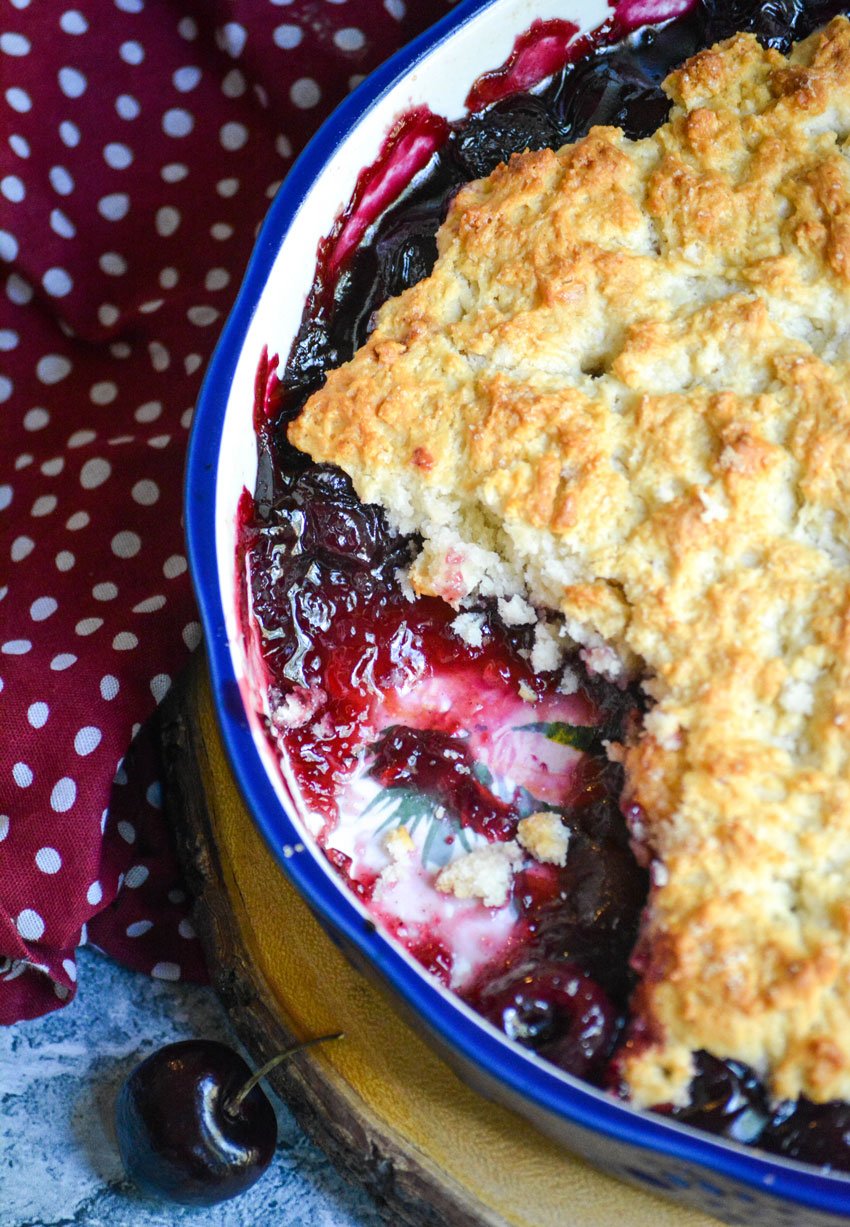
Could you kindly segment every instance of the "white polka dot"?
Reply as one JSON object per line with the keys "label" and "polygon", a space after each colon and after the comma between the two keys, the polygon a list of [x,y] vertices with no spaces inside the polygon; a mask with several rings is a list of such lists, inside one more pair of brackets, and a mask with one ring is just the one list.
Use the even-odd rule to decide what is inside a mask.
{"label": "white polka dot", "polygon": [[139,309],[140,313],[147,314],[152,314],[161,308],[164,303],[164,299],[147,300],[139,305]]}
{"label": "white polka dot", "polygon": [[234,58],[240,56],[245,46],[247,39],[247,31],[245,27],[235,22],[228,22],[217,33],[217,41],[221,49],[226,51]]}
{"label": "white polka dot", "polygon": [[32,642],[26,639],[17,639],[7,641],[0,646],[0,652],[5,655],[14,656],[21,656],[26,654],[32,649]]}
{"label": "white polka dot", "polygon": [[43,936],[45,929],[45,924],[39,913],[32,909],[24,909],[18,915],[16,921],[16,927],[20,936],[26,940],[37,941]]}
{"label": "white polka dot", "polygon": [[198,26],[194,19],[190,17],[184,17],[179,22],[177,28],[181,37],[188,41],[192,41],[198,37]]}
{"label": "white polka dot", "polygon": [[299,26],[291,24],[282,24],[275,29],[273,33],[273,41],[279,47],[287,50],[297,47],[301,42],[303,38],[303,32]]}
{"label": "white polka dot", "polygon": [[233,68],[227,73],[222,82],[222,91],[226,97],[233,99],[240,97],[245,93],[247,87],[245,79],[241,71],[237,68]]}
{"label": "white polka dot", "polygon": [[165,371],[170,366],[170,354],[165,345],[158,341],[152,341],[148,347],[152,365],[157,372]]}
{"label": "white polka dot", "polygon": [[46,846],[39,849],[35,855],[35,861],[36,865],[41,872],[51,875],[57,873],[60,869],[62,865],[62,859],[58,851],[54,848]]}
{"label": "white polka dot", "polygon": [[88,23],[84,16],[77,10],[69,10],[64,13],[60,19],[59,23],[62,30],[69,35],[83,35],[88,29]]}
{"label": "white polka dot", "polygon": [[126,821],[122,820],[117,825],[118,832],[122,839],[129,844],[134,843],[136,838],[136,831],[132,824]]}
{"label": "white polka dot", "polygon": [[236,122],[228,122],[221,127],[219,135],[221,145],[228,151],[235,151],[241,149],[245,144],[248,138],[248,130],[243,124]]}
{"label": "white polka dot", "polygon": [[26,194],[26,190],[23,182],[17,175],[7,175],[0,180],[0,193],[8,200],[13,203],[18,203],[24,200]]}
{"label": "white polka dot", "polygon": [[237,178],[230,177],[220,180],[216,186],[216,190],[219,195],[224,198],[231,198],[239,189],[240,183]]}
{"label": "white polka dot", "polygon": [[202,635],[201,625],[197,622],[191,622],[185,626],[181,636],[189,650],[194,650],[201,641]]}
{"label": "white polka dot", "polygon": [[158,401],[151,401],[137,407],[134,416],[136,421],[143,424],[152,422],[158,419],[161,415],[163,408],[162,403]]}
{"label": "white polka dot", "polygon": [[215,268],[209,270],[205,278],[205,288],[209,291],[217,291],[226,287],[229,283],[230,279],[230,275],[226,269],[220,268]]}
{"label": "white polka dot", "polygon": [[47,720],[49,715],[49,707],[47,703],[39,701],[32,704],[28,707],[27,717],[30,724],[33,728],[39,729],[43,727]]}
{"label": "white polka dot", "polygon": [[55,297],[65,297],[73,287],[73,280],[65,269],[54,267],[47,270],[42,279],[42,284],[47,293]]}
{"label": "white polka dot", "polygon": [[164,289],[171,289],[179,282],[179,274],[178,270],[172,267],[166,267],[161,270],[158,278],[160,286]]}
{"label": "white polka dot", "polygon": [[30,616],[33,621],[40,622],[45,620],[54,614],[58,608],[58,602],[52,597],[44,596],[35,600],[30,607]]}
{"label": "white polka dot", "polygon": [[160,496],[160,490],[156,483],[149,479],[143,479],[135,484],[132,489],[132,496],[134,500],[141,505],[146,506],[150,506],[156,503]]}
{"label": "white polka dot", "polygon": [[161,809],[163,798],[161,785],[159,781],[154,781],[146,791],[146,798],[149,804],[154,808]]}
{"label": "white polka dot", "polygon": [[117,308],[112,304],[103,303],[98,307],[98,318],[100,323],[105,327],[110,327],[116,323],[120,317],[120,313]]}
{"label": "white polka dot", "polygon": [[97,405],[106,405],[111,403],[118,397],[118,387],[113,381],[100,381],[92,386],[89,393],[90,398],[93,403]]}
{"label": "white polka dot", "polygon": [[126,63],[133,65],[138,65],[144,60],[145,54],[144,49],[138,41],[132,40],[128,40],[119,46],[119,54],[121,59]]}
{"label": "white polka dot", "polygon": [[[74,148],[80,143],[81,137],[80,129],[76,124],[69,120],[60,122],[59,129],[60,138],[65,145],[70,148]],[[70,191],[73,187],[73,182],[71,182],[70,187],[66,190]],[[53,183],[55,190],[61,190]],[[68,194],[65,191],[61,194]]]}
{"label": "white polka dot", "polygon": [[121,632],[114,637],[112,644],[113,649],[117,651],[133,650],[138,644],[138,639],[132,632]]}
{"label": "white polka dot", "polygon": [[10,550],[12,561],[16,562],[21,561],[30,555],[35,546],[35,542],[30,538],[23,534],[15,539]]}
{"label": "white polka dot", "polygon": [[364,35],[361,30],[355,27],[347,27],[339,30],[334,34],[333,39],[336,46],[343,51],[350,52],[358,51],[364,47],[366,40]]}
{"label": "white polka dot", "polygon": [[[73,513],[66,522],[66,526],[69,531],[78,531],[88,526],[90,522],[90,517],[88,513],[84,511]],[[70,440],[68,445],[71,446]]]}
{"label": "white polka dot", "polygon": [[184,108],[171,108],[164,113],[162,121],[162,128],[165,134],[171,137],[180,138],[187,136],[194,129],[194,116]]}
{"label": "white polka dot", "polygon": [[64,458],[60,456],[51,459],[42,463],[40,467],[42,473],[47,476],[57,476],[63,471],[65,462]]}
{"label": "white polka dot", "polygon": [[[9,399],[12,393],[13,387],[11,380],[4,376],[0,376],[0,403],[3,403]],[[42,410],[41,412],[46,412]]]}
{"label": "white polka dot", "polygon": [[106,252],[101,255],[99,259],[100,268],[108,275],[117,276],[123,275],[127,270],[127,263],[124,257],[120,253],[112,252]]}
{"label": "white polka dot", "polygon": [[19,342],[19,334],[13,329],[0,329],[0,352],[7,352],[16,348]]}
{"label": "white polka dot", "polygon": [[57,981],[54,981],[53,986],[53,992],[57,999],[61,1001],[66,1001],[70,995],[69,989],[64,985]]}
{"label": "white polka dot", "polygon": [[13,491],[11,485],[5,484],[0,485],[0,511],[4,510],[12,503]]}
{"label": "white polka dot", "polygon": [[210,233],[213,238],[220,241],[228,239],[233,235],[234,231],[233,227],[226,223],[215,223],[210,228]]}
{"label": "white polka dot", "polygon": [[393,18],[399,21],[403,20],[406,13],[406,5],[403,0],[384,0],[384,8]]}
{"label": "white polka dot", "polygon": [[58,74],[58,79],[61,91],[69,98],[74,99],[78,98],[85,92],[88,83],[85,75],[78,70],[70,67],[63,67]]}
{"label": "white polka dot", "polygon": [[37,407],[28,411],[25,415],[23,421],[24,428],[28,431],[37,431],[44,428],[50,420],[50,416],[47,410],[41,407]]}
{"label": "white polka dot", "polygon": [[110,463],[102,458],[91,458],[83,464],[80,475],[80,484],[85,489],[95,489],[104,483],[109,477],[112,471]]}
{"label": "white polka dot", "polygon": [[46,385],[52,385],[58,383],[68,375],[72,369],[72,364],[66,357],[56,354],[48,354],[41,358],[36,365],[36,373],[39,380]]}
{"label": "white polka dot", "polygon": [[171,579],[176,578],[185,573],[187,569],[187,562],[184,556],[177,554],[169,557],[166,561],[163,567],[163,573],[166,578]]}
{"label": "white polka dot", "polygon": [[155,612],[164,607],[167,602],[165,596],[161,595],[156,595],[140,602],[133,607],[132,613],[146,613]]}
{"label": "white polka dot", "polygon": [[309,109],[315,107],[321,98],[321,91],[316,81],[308,77],[304,77],[295,81],[291,87],[289,93],[290,98],[294,105],[301,109]]}
{"label": "white polka dot", "polygon": [[293,149],[291,141],[286,136],[281,134],[275,139],[275,146],[276,150],[281,157],[285,159],[291,158],[293,154]]}
{"label": "white polka dot", "polygon": [[178,981],[180,978],[180,968],[178,964],[171,962],[163,961],[155,964],[151,970],[151,975],[155,978],[170,981]]}
{"label": "white polka dot", "polygon": [[188,168],[185,164],[177,163],[170,163],[163,166],[160,173],[163,180],[169,183],[174,183],[182,181],[189,173]]}
{"label": "white polka dot", "polygon": [[0,51],[10,56],[17,57],[22,57],[28,55],[31,49],[31,43],[26,37],[18,33],[8,32],[0,34]]}
{"label": "white polka dot", "polygon": [[189,354],[184,361],[184,367],[187,374],[191,374],[199,368],[202,362],[201,356],[197,354]]}
{"label": "white polka dot", "polygon": [[126,935],[131,938],[139,937],[145,934],[153,928],[153,922],[149,920],[143,920],[134,922],[127,926],[126,931]]}
{"label": "white polka dot", "polygon": [[134,157],[132,150],[125,144],[118,142],[110,142],[104,147],[103,154],[105,162],[113,169],[120,170],[125,169],[132,164]]}
{"label": "white polka dot", "polygon": [[56,507],[58,502],[56,495],[43,495],[36,499],[31,509],[31,515],[35,517],[42,517],[51,514]]}
{"label": "white polka dot", "polygon": [[66,776],[57,781],[51,793],[50,802],[51,809],[55,812],[64,813],[71,809],[76,800],[77,792],[76,784],[71,778]]}
{"label": "white polka dot", "polygon": [[76,982],[77,978],[77,969],[75,963],[70,959],[64,959],[62,962],[62,966],[67,976],[72,982]]}
{"label": "white polka dot", "polygon": [[190,940],[195,939],[197,935],[193,925],[189,919],[185,918],[178,923],[178,934],[185,939]]}
{"label": "white polka dot", "polygon": [[142,12],[144,8],[144,0],[114,0],[115,7],[124,12],[135,14]]}
{"label": "white polka dot", "polygon": [[9,829],[10,821],[9,816],[4,814],[0,814],[0,843],[7,837]]}
{"label": "white polka dot", "polygon": [[187,312],[187,317],[194,325],[204,327],[210,325],[220,318],[220,312],[216,309],[207,305],[200,305],[189,308]]}
{"label": "white polka dot", "polygon": [[93,881],[88,889],[86,896],[87,901],[90,905],[95,906],[101,902],[103,897],[102,887],[99,881]]}
{"label": "white polka dot", "polygon": [[12,273],[7,279],[6,284],[6,293],[8,298],[16,305],[26,305],[33,298],[33,290],[30,284],[16,273]]}
{"label": "white polka dot", "polygon": [[178,69],[173,73],[172,80],[174,85],[177,90],[184,93],[189,92],[197,86],[201,78],[201,70],[195,66],[185,66]]}
{"label": "white polka dot", "polygon": [[140,113],[141,109],[139,102],[134,96],[127,94],[121,94],[116,98],[115,105],[115,109],[120,118],[129,121],[137,118]]}
{"label": "white polka dot", "polygon": [[75,633],[82,637],[87,637],[97,631],[103,624],[103,619],[95,617],[90,617],[79,621],[75,624]]}
{"label": "white polka dot", "polygon": [[31,464],[34,458],[31,454],[27,454],[25,453],[18,456],[15,462],[15,469],[18,470],[25,468]]}
{"label": "white polka dot", "polygon": [[108,674],[101,679],[99,688],[102,698],[106,701],[110,701],[116,697],[120,688],[120,683],[114,675]]}
{"label": "white polka dot", "polygon": [[118,595],[118,588],[113,582],[104,582],[95,585],[92,590],[92,594],[95,600],[102,602],[111,601]]}
{"label": "white polka dot", "polygon": [[54,657],[51,661],[50,668],[54,671],[63,671],[75,664],[78,658],[74,655],[69,653],[63,653]]}
{"label": "white polka dot", "polygon": [[124,879],[124,886],[130,889],[136,889],[142,885],[149,878],[149,872],[148,868],[142,865],[134,865],[127,872]]}
{"label": "white polka dot", "polygon": [[156,702],[159,703],[168,691],[171,685],[171,678],[165,672],[154,676],[150,682],[150,690]]}
{"label": "white polka dot", "polygon": [[55,565],[60,572],[66,572],[74,566],[76,560],[74,554],[66,550],[58,553],[55,559]]}
{"label": "white polka dot", "polygon": [[112,356],[119,359],[126,359],[132,355],[132,347],[127,342],[114,342],[110,344],[109,349]]}
{"label": "white polka dot", "polygon": [[165,206],[157,210],[155,221],[157,232],[164,237],[168,237],[174,233],[180,225],[181,217],[179,210],[170,206]]}
{"label": "white polka dot", "polygon": [[53,231],[61,237],[70,239],[76,236],[76,228],[67,216],[60,209],[56,208],[50,212],[50,224]]}
{"label": "white polka dot", "polygon": [[167,446],[171,439],[171,435],[163,435],[161,436],[155,436],[148,440],[148,446],[154,448],[161,449]]}
{"label": "white polka dot", "polygon": [[19,87],[12,87],[6,90],[5,95],[7,101],[14,111],[22,114],[26,113],[31,109],[32,105],[31,97],[26,91]]}
{"label": "white polka dot", "polygon": [[12,772],[13,778],[16,784],[22,788],[27,788],[32,784],[34,776],[31,768],[26,764],[22,762],[18,762],[13,765]]}
{"label": "white polka dot", "polygon": [[80,756],[87,756],[95,750],[102,740],[102,732],[97,726],[84,726],[77,733],[74,740],[74,746],[76,753]]}
{"label": "white polka dot", "polygon": [[126,558],[130,558],[135,556],[141,548],[141,539],[137,534],[131,531],[125,530],[115,535],[112,539],[111,544],[111,550],[117,557]]}
{"label": "white polka dot", "polygon": [[282,180],[278,179],[269,184],[265,190],[265,196],[269,199],[273,199],[282,185]]}
{"label": "white polka dot", "polygon": [[103,218],[110,221],[117,221],[123,219],[129,211],[130,205],[130,197],[125,193],[110,193],[100,198],[97,205],[98,211]]}
{"label": "white polka dot", "polygon": [[18,254],[19,246],[16,238],[8,231],[4,230],[0,230],[0,259],[10,262],[14,261]]}
{"label": "white polka dot", "polygon": [[74,189],[74,181],[72,177],[64,167],[58,166],[53,166],[49,173],[49,179],[54,190],[61,195],[69,195]]}

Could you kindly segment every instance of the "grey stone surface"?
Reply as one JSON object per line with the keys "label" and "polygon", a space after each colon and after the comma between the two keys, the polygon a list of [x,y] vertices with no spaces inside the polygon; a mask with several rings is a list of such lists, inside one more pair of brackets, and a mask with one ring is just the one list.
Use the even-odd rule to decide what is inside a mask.
{"label": "grey stone surface", "polygon": [[127,971],[86,948],[79,953],[79,994],[70,1006],[44,1018],[0,1030],[0,1227],[61,1227],[75,1223],[89,1227],[168,1227],[195,1224],[207,1227],[272,1227],[378,1227],[382,1220],[365,1194],[349,1185],[302,1133],[286,1108],[278,1102],[280,1144],[271,1168],[251,1191],[213,1208],[193,1209],[143,1199],[124,1178],[114,1138],[113,1107],[118,1088],[131,1067],[155,1049],[174,1040],[203,1036],[233,1042],[224,1013],[210,989],[151,980]]}

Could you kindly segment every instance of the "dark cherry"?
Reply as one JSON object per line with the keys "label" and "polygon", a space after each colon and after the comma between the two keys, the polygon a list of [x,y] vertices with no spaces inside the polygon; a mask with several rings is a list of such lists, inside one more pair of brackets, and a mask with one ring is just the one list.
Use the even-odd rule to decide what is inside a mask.
{"label": "dark cherry", "polygon": [[496,103],[482,112],[472,115],[454,132],[452,140],[454,154],[467,180],[482,177],[491,173],[500,162],[507,161],[512,153],[520,153],[527,149],[537,150],[560,146],[563,142],[560,128],[545,99],[534,95],[521,94]]}
{"label": "dark cherry", "polygon": [[145,1193],[167,1197],[186,1204],[208,1205],[236,1196],[254,1184],[268,1167],[276,1147],[277,1125],[273,1107],[261,1088],[255,1085],[243,1101],[236,1103],[237,1092],[251,1079],[251,1071],[243,1059],[227,1045],[213,1041],[189,1040],[160,1048],[133,1070],[121,1088],[116,1107],[116,1123],[119,1148],[127,1174]]}
{"label": "dark cherry", "polygon": [[806,36],[837,13],[843,11],[847,6],[832,0],[736,0],[701,0],[705,31],[704,42],[710,43],[730,37],[737,31],[753,32],[765,46],[787,52],[792,42]]}
{"label": "dark cherry", "polygon": [[585,971],[571,963],[543,962],[526,964],[484,985],[478,993],[470,996],[471,1004],[512,1039],[536,1051],[565,1071],[587,1080],[596,1080],[602,1073],[618,1031],[618,1014],[603,991]]}
{"label": "dark cherry", "polygon": [[705,1052],[696,1053],[696,1072],[690,1088],[691,1102],[687,1108],[665,1109],[665,1113],[678,1120],[698,1127],[728,1140],[749,1144],[758,1142],[762,1135],[770,1114],[764,1087],[751,1068],[736,1060],[721,1060]]}
{"label": "dark cherry", "polygon": [[760,1146],[780,1155],[815,1165],[850,1171],[850,1104],[842,1102],[815,1104],[805,1099],[795,1102],[789,1102],[781,1106],[760,1138]]}
{"label": "dark cherry", "polygon": [[271,1103],[258,1083],[271,1069],[305,1047],[341,1037],[327,1035],[295,1045],[275,1057],[254,1073],[233,1049],[217,1041],[189,1040],[168,1045],[155,1052],[132,1071],[120,1089],[116,1105],[116,1135],[126,1173],[143,1192],[186,1204],[209,1205],[237,1196],[256,1182],[268,1167],[277,1144],[277,1122]]}

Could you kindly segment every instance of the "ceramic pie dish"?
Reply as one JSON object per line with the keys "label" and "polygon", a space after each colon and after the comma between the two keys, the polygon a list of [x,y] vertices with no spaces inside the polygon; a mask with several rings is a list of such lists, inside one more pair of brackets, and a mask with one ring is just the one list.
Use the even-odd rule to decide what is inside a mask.
{"label": "ceramic pie dish", "polygon": [[[255,487],[257,463],[253,421],[255,377],[264,347],[285,356],[295,335],[315,271],[315,252],[354,190],[360,171],[376,159],[398,114],[421,105],[452,120],[462,115],[468,88],[477,77],[504,62],[533,17],[571,19],[583,32],[595,29],[611,14],[601,5],[553,5],[530,12],[527,4],[499,2],[464,6],[379,71],[332,116],[294,168],[269,213],[238,300],[208,374],[196,416],[187,477],[187,527],[193,572],[205,626],[212,680],[226,746],[252,815],[284,868],[322,920],[343,942],[354,961],[389,987],[399,1003],[468,1082],[525,1115],[547,1133],[600,1166],[732,1222],[847,1222],[850,1187],[845,1179],[707,1137],[675,1123],[634,1111],[513,1045],[434,981],[401,949],[376,930],[367,913],[311,845],[284,762],[282,771],[257,714],[256,689],[263,684],[262,670],[244,630],[236,565],[240,500]],[[669,3],[662,12],[648,5],[629,17],[658,20],[672,13]]]}

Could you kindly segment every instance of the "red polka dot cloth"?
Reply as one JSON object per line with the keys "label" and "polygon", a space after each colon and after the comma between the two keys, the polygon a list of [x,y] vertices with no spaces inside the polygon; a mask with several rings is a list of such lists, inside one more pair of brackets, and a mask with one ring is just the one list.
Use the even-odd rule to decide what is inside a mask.
{"label": "red polka dot cloth", "polygon": [[181,486],[187,436],[203,371],[242,276],[259,222],[295,155],[330,109],[380,61],[448,9],[448,0],[138,0],[70,0],[70,4],[0,0],[0,685],[0,1023],[41,1014],[71,999],[76,985],[75,948],[87,939],[130,966],[165,979],[203,978],[204,969],[162,814],[152,713],[201,637],[185,560],[181,524]]}

